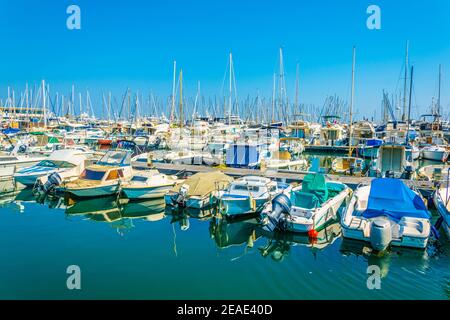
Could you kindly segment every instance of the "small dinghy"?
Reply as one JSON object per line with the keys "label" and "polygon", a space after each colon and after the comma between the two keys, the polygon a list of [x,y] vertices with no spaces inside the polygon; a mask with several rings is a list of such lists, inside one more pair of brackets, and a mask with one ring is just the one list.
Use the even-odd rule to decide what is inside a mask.
{"label": "small dinghy", "polygon": [[290,193],[286,192],[274,198],[272,205],[273,209],[272,212],[263,212],[268,217],[263,216],[265,222],[273,228],[277,228],[282,230],[296,232],[308,232],[312,230],[320,230],[329,222],[336,219],[339,208],[348,197],[350,190],[345,184],[338,182],[326,181],[324,175],[317,173],[306,175],[301,185],[292,189]]}
{"label": "small dinghy", "polygon": [[431,227],[430,222],[431,215],[420,195],[408,187],[400,179],[382,178],[377,178],[372,181],[370,185],[359,187],[354,193],[347,208],[342,215],[341,221],[343,236],[347,238],[370,242],[374,249],[380,251],[384,250],[391,245],[395,246],[419,248],[425,248],[429,239]]}

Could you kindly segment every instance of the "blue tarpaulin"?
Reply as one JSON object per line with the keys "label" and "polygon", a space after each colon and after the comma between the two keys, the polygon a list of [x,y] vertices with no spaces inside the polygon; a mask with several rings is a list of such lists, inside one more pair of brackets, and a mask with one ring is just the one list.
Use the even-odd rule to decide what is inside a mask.
{"label": "blue tarpaulin", "polygon": [[431,215],[421,197],[414,192],[399,179],[382,178],[372,180],[367,209],[363,212],[363,217],[368,218],[373,218],[379,216],[387,216],[395,220],[399,220],[403,217],[412,217],[429,219]]}

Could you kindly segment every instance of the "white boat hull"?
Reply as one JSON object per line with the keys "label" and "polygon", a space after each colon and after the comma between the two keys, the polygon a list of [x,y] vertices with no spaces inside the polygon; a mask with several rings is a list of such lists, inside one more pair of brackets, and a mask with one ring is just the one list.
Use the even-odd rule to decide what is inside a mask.
{"label": "white boat hull", "polygon": [[80,198],[91,197],[96,197],[112,195],[117,194],[119,190],[119,184],[114,184],[116,185],[99,186],[87,188],[73,189],[66,189],[65,191],[68,193]]}
{"label": "white boat hull", "polygon": [[167,192],[174,186],[172,185],[168,185],[170,186],[151,187],[131,188],[124,187],[121,189],[126,198],[131,199],[151,199],[160,198],[164,197]]}

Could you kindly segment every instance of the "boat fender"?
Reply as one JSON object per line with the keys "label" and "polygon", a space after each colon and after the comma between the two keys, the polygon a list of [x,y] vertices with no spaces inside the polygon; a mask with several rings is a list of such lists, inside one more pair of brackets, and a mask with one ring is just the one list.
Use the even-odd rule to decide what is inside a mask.
{"label": "boat fender", "polygon": [[431,226],[431,231],[436,239],[438,239],[440,238],[440,234],[438,230],[439,230],[444,220],[442,216],[438,218],[435,224]]}
{"label": "boat fender", "polygon": [[312,229],[308,231],[308,235],[309,239],[317,239],[318,235],[318,232],[314,229]]}
{"label": "boat fender", "polygon": [[383,218],[379,218],[374,220],[371,224],[370,229],[370,242],[373,248],[378,251],[382,251],[386,249],[389,245],[392,240],[391,227],[390,223],[387,219]]}

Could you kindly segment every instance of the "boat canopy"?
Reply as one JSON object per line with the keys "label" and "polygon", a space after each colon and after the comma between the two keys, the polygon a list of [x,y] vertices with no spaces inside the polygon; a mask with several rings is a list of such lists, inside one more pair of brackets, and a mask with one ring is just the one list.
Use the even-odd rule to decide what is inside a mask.
{"label": "boat canopy", "polygon": [[176,185],[173,189],[174,192],[180,192],[181,187],[188,189],[186,196],[204,196],[210,193],[215,190],[219,190],[223,189],[230,184],[233,180],[233,178],[219,171],[215,171],[213,172],[208,172],[198,173],[193,175],[184,181],[184,183]]}
{"label": "boat canopy", "polygon": [[300,190],[293,190],[291,194],[291,202],[296,206],[308,209],[316,208],[328,200],[328,189],[326,181],[324,175],[319,173],[309,174],[305,176]]}
{"label": "boat canopy", "polygon": [[386,216],[399,221],[402,217],[412,217],[429,219],[431,215],[421,197],[404,184],[401,180],[390,178],[380,178],[372,180],[367,209],[363,213],[363,217],[368,218],[372,218],[380,216]]}
{"label": "boat canopy", "polygon": [[233,167],[245,167],[257,164],[259,161],[260,154],[259,153],[259,145],[245,144],[231,144],[229,148],[227,149],[226,154],[226,165]]}

